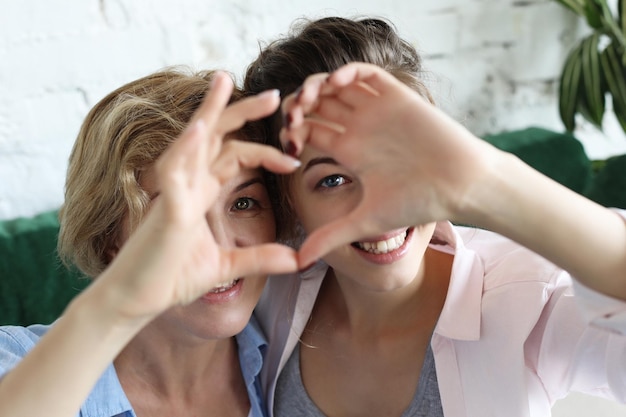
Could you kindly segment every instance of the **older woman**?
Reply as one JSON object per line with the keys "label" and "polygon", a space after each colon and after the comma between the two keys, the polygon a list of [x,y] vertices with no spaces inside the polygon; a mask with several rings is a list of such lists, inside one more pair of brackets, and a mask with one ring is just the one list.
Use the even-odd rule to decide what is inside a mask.
{"label": "older woman", "polygon": [[[266,342],[254,319],[250,320],[268,273],[296,270],[295,252],[273,243],[277,229],[261,165],[279,172],[290,172],[296,165],[292,159],[257,143],[261,139],[253,130],[240,128],[246,120],[266,115],[278,106],[278,95],[273,91],[244,101],[236,91],[231,106],[224,108],[231,97],[232,81],[224,73],[190,73],[173,69],[161,71],[126,84],[104,98],[88,113],[70,157],[65,202],[61,211],[60,254],[96,280],[70,304],[62,317],[50,326],[0,327],[0,416],[14,416],[148,416],[196,415],[213,416],[265,416],[265,409],[258,380]],[[228,134],[229,139],[223,146],[222,137]]]}

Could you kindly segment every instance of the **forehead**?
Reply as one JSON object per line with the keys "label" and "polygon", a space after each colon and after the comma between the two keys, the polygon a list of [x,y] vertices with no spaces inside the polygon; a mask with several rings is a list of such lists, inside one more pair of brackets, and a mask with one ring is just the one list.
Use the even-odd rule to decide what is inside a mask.
{"label": "forehead", "polygon": [[327,153],[322,152],[310,145],[306,144],[303,149],[299,156],[299,158],[303,164],[312,159],[323,158],[331,158],[331,156]]}
{"label": "forehead", "polygon": [[336,161],[330,154],[320,151],[306,144],[301,153],[299,158],[303,166],[297,171],[305,173],[316,166],[334,166],[338,168],[343,168],[343,166]]}

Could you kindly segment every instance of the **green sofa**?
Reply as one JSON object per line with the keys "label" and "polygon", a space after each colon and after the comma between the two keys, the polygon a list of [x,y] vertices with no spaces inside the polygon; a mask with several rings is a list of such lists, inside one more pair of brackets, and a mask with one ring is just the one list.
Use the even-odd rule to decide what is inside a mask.
{"label": "green sofa", "polygon": [[56,211],[49,211],[30,218],[20,218],[0,222],[0,325],[9,324],[26,325],[36,323],[50,323],[60,314],[69,301],[91,282],[77,271],[66,268],[61,262],[56,253],[56,243],[59,226]]}
{"label": "green sofa", "polygon": [[[55,248],[58,231],[57,211],[50,211],[34,217],[0,221],[0,324],[11,324],[26,325],[36,323],[48,323],[57,318],[71,299],[88,285],[89,281],[76,271],[67,269],[57,257]],[[573,136],[537,128],[521,130],[488,136],[483,139],[498,147],[515,154],[535,168],[577,192],[586,195],[605,206],[626,208],[626,156],[613,157],[605,161],[590,161],[580,144]]]}

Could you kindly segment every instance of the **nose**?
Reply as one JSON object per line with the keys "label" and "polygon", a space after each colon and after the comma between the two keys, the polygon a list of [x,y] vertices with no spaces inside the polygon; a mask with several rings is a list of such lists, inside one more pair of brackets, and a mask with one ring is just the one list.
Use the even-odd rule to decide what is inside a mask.
{"label": "nose", "polygon": [[213,215],[210,213],[206,215],[207,224],[217,244],[225,248],[244,247],[254,244],[252,237],[247,234],[245,227],[238,228],[237,225],[222,216]]}

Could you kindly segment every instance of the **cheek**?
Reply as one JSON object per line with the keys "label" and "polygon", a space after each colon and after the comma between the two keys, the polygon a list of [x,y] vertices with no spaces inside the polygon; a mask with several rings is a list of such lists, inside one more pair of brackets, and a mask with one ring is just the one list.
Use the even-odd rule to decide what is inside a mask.
{"label": "cheek", "polygon": [[276,226],[272,212],[251,218],[237,220],[232,228],[237,241],[237,246],[247,246],[264,243],[273,242],[276,240]]}
{"label": "cheek", "polygon": [[297,216],[304,229],[307,234],[328,223],[349,214],[358,204],[360,197],[356,192],[341,192],[343,193],[325,194],[311,193],[309,194],[296,196],[294,207]]}
{"label": "cheek", "polygon": [[267,281],[268,275],[264,275],[262,276],[246,277],[245,283],[247,290],[247,296],[253,308],[256,306]]}

